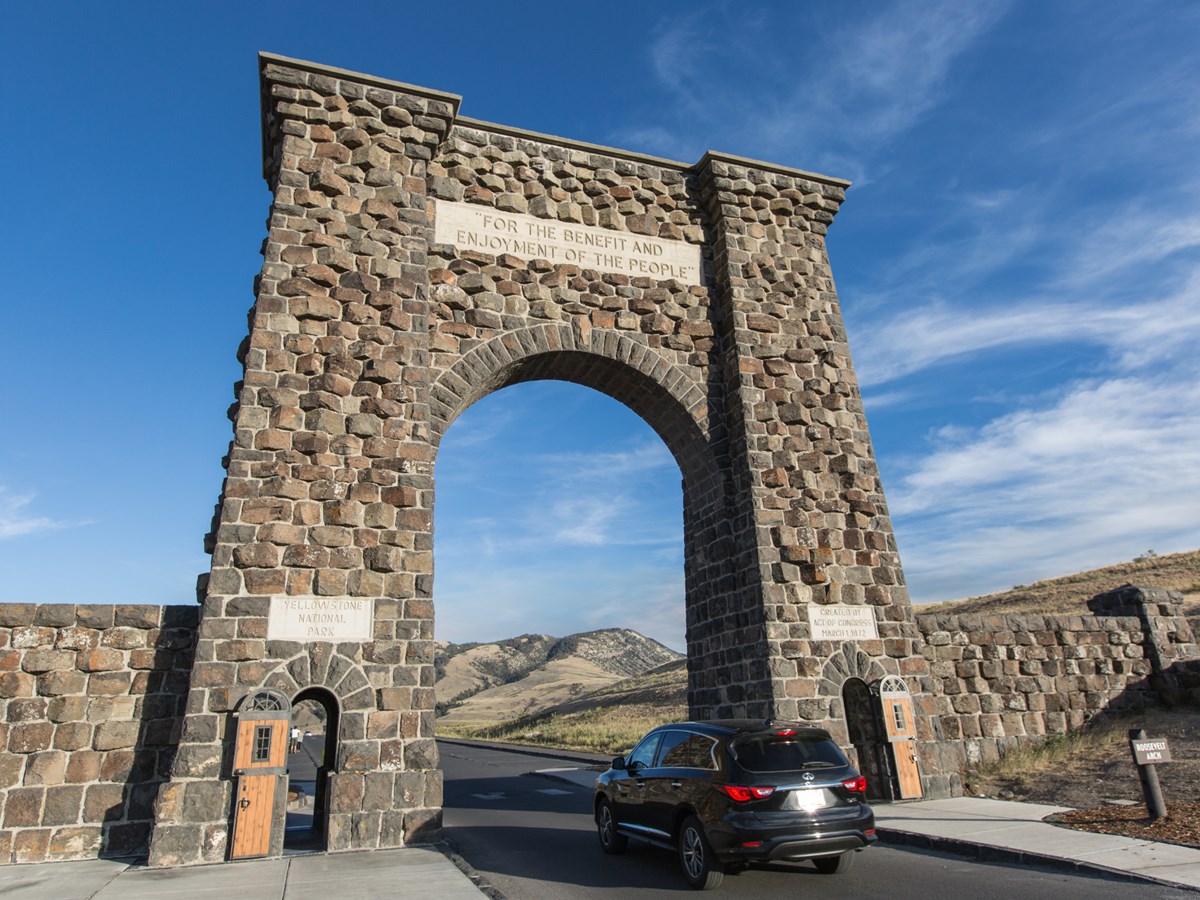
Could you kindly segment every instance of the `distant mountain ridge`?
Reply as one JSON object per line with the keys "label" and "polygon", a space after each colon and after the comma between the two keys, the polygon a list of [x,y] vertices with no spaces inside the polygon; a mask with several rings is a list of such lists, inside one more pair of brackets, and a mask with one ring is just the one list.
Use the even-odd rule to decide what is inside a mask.
{"label": "distant mountain ridge", "polygon": [[436,693],[439,714],[449,721],[491,722],[529,714],[611,684],[619,679],[637,675],[683,658],[679,653],[630,629],[604,629],[557,638],[540,634],[528,634],[496,642],[459,644],[438,642],[435,648]]}

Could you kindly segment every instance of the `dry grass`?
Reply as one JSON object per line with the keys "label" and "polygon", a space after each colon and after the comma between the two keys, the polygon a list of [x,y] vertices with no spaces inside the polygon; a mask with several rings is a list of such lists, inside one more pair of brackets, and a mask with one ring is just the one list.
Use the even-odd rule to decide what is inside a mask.
{"label": "dry grass", "polygon": [[1200,550],[1181,553],[1144,556],[1124,563],[1017,586],[1008,591],[960,600],[917,605],[916,613],[962,614],[967,613],[996,614],[1011,614],[1088,615],[1086,601],[1096,595],[1130,583],[1179,591],[1185,595],[1185,615],[1196,615],[1200,606]]}
{"label": "dry grass", "polygon": [[439,735],[588,752],[611,755],[627,752],[646,731],[660,724],[681,718],[661,711],[635,707],[631,709],[613,710],[596,709],[574,714],[551,714],[518,719],[500,724],[438,723]]}
{"label": "dry grass", "polygon": [[977,766],[965,773],[967,792],[973,795],[1010,798],[1084,809],[1095,807],[1112,800],[1141,801],[1142,792],[1128,744],[1129,729],[1144,728],[1149,736],[1168,738],[1174,762],[1159,766],[1159,776],[1168,802],[1200,800],[1200,711],[1190,707],[1156,708],[1105,717],[1070,735],[1052,737],[1041,747],[1018,749],[989,764]]}
{"label": "dry grass", "polygon": [[562,702],[553,707],[501,722],[468,719],[464,717],[442,717],[437,720],[437,733],[444,736],[548,747],[613,755],[628,751],[645,732],[658,725],[687,718],[685,661],[679,660],[601,688],[583,696]]}
{"label": "dry grass", "polygon": [[967,779],[973,784],[1038,778],[1050,772],[1061,773],[1079,760],[1107,756],[1121,751],[1129,726],[1127,722],[1113,718],[1072,733],[1052,736],[1042,745],[1010,751],[997,761],[971,768]]}

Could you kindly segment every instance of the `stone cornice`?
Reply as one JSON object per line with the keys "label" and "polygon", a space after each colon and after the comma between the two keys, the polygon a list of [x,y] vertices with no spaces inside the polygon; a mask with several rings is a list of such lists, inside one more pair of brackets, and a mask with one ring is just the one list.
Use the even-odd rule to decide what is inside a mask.
{"label": "stone cornice", "polygon": [[800,169],[710,150],[697,162],[692,164],[661,157],[470,118],[457,115],[463,98],[459,95],[261,51],[258,56],[263,102],[262,114],[263,132],[265,141],[268,92],[265,71],[267,65],[275,65],[340,80],[402,92],[450,104],[452,111],[452,125],[511,136],[520,139],[584,151],[685,172],[698,172],[715,162],[802,178],[844,189],[850,186],[849,181]]}

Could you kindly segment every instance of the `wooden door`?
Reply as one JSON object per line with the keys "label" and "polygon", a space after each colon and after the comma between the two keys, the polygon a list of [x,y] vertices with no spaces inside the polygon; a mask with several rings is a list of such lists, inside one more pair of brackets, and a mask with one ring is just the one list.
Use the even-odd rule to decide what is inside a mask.
{"label": "wooden door", "polygon": [[923,795],[916,751],[916,731],[912,700],[907,688],[901,679],[891,676],[883,680],[880,692],[880,698],[885,729],[890,746],[893,766],[897,781],[898,792],[901,799],[920,799]]}
{"label": "wooden door", "polygon": [[240,859],[265,856],[270,852],[276,783],[277,775],[240,775],[237,780],[237,798],[235,806],[234,829],[230,859]]}
{"label": "wooden door", "polygon": [[286,776],[288,731],[290,723],[290,706],[285,698],[276,692],[263,690],[247,698],[245,706],[239,711],[236,731],[233,772],[236,777],[234,800],[233,834],[230,843],[229,859],[241,859],[265,856],[271,853],[276,817],[276,796],[279,792],[279,779]]}

